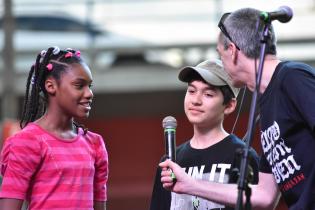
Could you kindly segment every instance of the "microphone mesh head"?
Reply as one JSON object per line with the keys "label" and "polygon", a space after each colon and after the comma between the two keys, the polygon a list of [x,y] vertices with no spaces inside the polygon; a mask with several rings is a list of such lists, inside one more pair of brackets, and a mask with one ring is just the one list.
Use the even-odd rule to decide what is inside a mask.
{"label": "microphone mesh head", "polygon": [[282,17],[284,18],[279,18],[279,21],[283,23],[289,22],[292,18],[293,16],[293,11],[290,7],[286,6],[281,6],[280,5],[279,10],[285,11],[286,16]]}
{"label": "microphone mesh head", "polygon": [[163,129],[164,128],[176,128],[177,126],[177,122],[175,118],[171,116],[168,116],[164,118],[162,122]]}

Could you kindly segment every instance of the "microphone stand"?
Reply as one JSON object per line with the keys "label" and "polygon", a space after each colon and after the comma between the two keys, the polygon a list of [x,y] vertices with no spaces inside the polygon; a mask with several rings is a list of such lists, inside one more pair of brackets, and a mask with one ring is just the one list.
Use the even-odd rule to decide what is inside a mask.
{"label": "microphone stand", "polygon": [[267,20],[265,23],[263,33],[261,39],[261,44],[259,64],[258,69],[256,76],[256,84],[255,89],[252,96],[250,111],[248,125],[248,130],[245,149],[244,147],[241,158],[240,175],[238,183],[238,193],[236,209],[241,210],[243,209],[243,193],[245,189],[246,202],[245,207],[246,210],[250,210],[251,208],[250,198],[251,194],[251,189],[248,184],[249,184],[249,174],[248,169],[249,159],[248,155],[250,146],[253,139],[253,135],[255,128],[255,113],[260,86],[265,56],[266,43],[269,37],[269,29],[271,24],[271,20]]}

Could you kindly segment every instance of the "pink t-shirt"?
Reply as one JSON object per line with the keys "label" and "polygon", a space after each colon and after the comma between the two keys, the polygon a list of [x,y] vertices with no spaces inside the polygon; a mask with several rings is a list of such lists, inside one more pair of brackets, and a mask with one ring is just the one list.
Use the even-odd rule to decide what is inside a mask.
{"label": "pink t-shirt", "polygon": [[100,135],[88,131],[84,136],[83,129],[79,129],[78,135],[74,139],[68,140],[62,140],[44,130],[35,123],[29,123],[24,129],[6,141],[1,154],[1,172],[3,179],[0,195],[1,198],[11,198],[27,200],[29,203],[29,208],[33,210],[38,209],[52,210],[53,209],[75,209],[79,210],[88,209],[93,209],[93,201],[107,201],[107,192],[106,185],[108,177],[108,156],[103,139]]}

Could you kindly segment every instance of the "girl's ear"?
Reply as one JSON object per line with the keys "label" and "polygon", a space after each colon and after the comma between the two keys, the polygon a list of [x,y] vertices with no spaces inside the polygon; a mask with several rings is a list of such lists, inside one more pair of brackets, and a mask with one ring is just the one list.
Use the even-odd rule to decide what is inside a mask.
{"label": "girl's ear", "polygon": [[55,79],[51,78],[47,78],[45,82],[45,88],[48,94],[51,95],[55,95],[57,86],[57,83]]}

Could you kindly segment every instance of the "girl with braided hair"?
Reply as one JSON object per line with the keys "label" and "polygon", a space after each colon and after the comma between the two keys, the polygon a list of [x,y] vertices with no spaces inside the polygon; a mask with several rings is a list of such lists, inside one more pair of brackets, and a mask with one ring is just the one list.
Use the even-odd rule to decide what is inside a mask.
{"label": "girl with braided hair", "polygon": [[47,51],[43,51],[37,56],[35,64],[31,67],[27,81],[25,100],[20,124],[22,130],[15,135],[7,139],[3,148],[0,161],[3,180],[0,195],[0,209],[20,210],[25,200],[29,209],[43,209],[47,210],[54,209],[93,209],[102,210],[106,209],[108,169],[108,156],[103,139],[100,135],[89,131],[74,121],[74,119],[88,118],[93,96],[91,88],[92,82],[92,76],[89,68],[80,56],[80,52],[71,49],[61,50],[57,47],[51,47]]}

